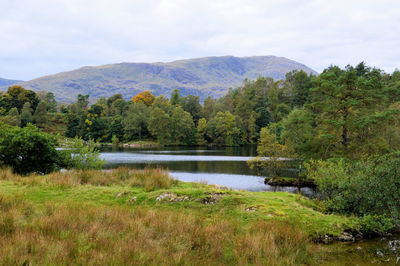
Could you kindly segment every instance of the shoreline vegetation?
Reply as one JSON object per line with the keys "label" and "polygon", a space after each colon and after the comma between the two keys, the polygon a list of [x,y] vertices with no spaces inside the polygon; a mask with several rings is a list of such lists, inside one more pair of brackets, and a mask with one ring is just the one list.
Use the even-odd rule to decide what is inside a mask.
{"label": "shoreline vegetation", "polygon": [[[326,250],[313,242],[349,241],[400,232],[400,70],[389,74],[361,63],[354,67],[349,65],[344,68],[329,66],[318,76],[308,75],[302,71],[290,71],[283,80],[261,77],[254,81],[244,80],[243,86],[229,90],[226,95],[218,99],[206,98],[202,104],[196,95],[181,96],[178,88],[172,92],[170,99],[144,91],[127,100],[120,94],[98,100],[89,106],[89,95],[77,95],[77,101],[68,105],[58,104],[53,93],[29,91],[17,85],[0,94],[0,167],[9,167],[0,171],[0,264],[208,264],[252,264],[283,265],[316,264],[324,260]],[[100,143],[125,143],[135,147],[165,145],[205,145],[234,146],[257,143],[258,156],[247,162],[250,167],[271,178],[269,182],[315,182],[320,198],[311,200],[300,195],[277,192],[253,192],[229,190],[201,184],[174,181],[161,169],[130,170],[123,168],[107,172],[91,169],[101,169],[104,163],[96,147]],[[299,169],[300,174],[296,180],[284,177],[284,170]],[[71,149],[55,149],[59,145],[72,145]],[[73,169],[65,172],[56,172],[61,169]],[[65,143],[56,141],[68,137]]]}
{"label": "shoreline vegetation", "polygon": [[328,214],[324,214],[316,203],[300,195],[283,193],[236,191],[206,184],[181,182],[171,179],[166,171],[158,169],[132,170],[125,168],[119,168],[111,171],[91,170],[61,172],[44,175],[19,176],[8,169],[0,169],[0,231],[4,237],[0,241],[0,264],[20,264],[73,263],[96,264],[102,262],[117,264],[130,263],[171,264],[214,264],[247,263],[258,264],[311,264],[323,260],[326,249],[314,242],[341,240],[354,241],[346,232],[356,232],[357,226],[357,217]]}

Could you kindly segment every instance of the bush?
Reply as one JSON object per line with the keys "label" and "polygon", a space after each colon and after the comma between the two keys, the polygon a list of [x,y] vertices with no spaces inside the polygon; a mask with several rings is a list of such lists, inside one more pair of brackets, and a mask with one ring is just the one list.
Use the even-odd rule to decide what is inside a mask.
{"label": "bush", "polygon": [[89,140],[89,143],[85,143],[85,141],[79,138],[75,138],[71,150],[66,150],[65,154],[65,158],[68,166],[73,168],[82,170],[93,169],[101,169],[105,162],[105,161],[99,158],[100,154],[97,148],[96,149],[97,144],[93,140]]}
{"label": "bush", "polygon": [[[350,214],[354,214],[363,218],[365,230],[371,230],[376,233],[400,227],[400,152],[394,152],[386,155],[370,157],[364,160],[352,163],[344,161],[343,159],[334,161],[312,161],[306,164],[307,172],[307,176],[314,179],[328,210],[341,213]],[[374,216],[375,222],[370,221]]]}
{"label": "bush", "polygon": [[41,131],[33,125],[29,124],[23,128],[9,126],[2,124],[0,126],[0,164],[11,167],[15,173],[23,174],[34,173],[45,174],[55,170],[63,166],[63,162],[62,158],[56,149],[57,142],[55,137]]}

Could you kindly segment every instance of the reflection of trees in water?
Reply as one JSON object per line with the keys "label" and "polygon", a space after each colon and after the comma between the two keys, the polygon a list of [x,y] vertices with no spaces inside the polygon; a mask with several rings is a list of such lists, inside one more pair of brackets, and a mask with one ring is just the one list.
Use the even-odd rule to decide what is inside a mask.
{"label": "reflection of trees in water", "polygon": [[146,167],[155,168],[160,167],[171,171],[192,172],[216,173],[239,174],[243,174],[250,175],[255,174],[247,165],[245,161],[217,161],[213,162],[207,161],[183,161],[179,162],[160,162],[152,164],[146,163],[134,163],[130,164],[122,163],[109,164],[104,167],[110,169],[122,166],[128,167],[134,169],[142,169]]}

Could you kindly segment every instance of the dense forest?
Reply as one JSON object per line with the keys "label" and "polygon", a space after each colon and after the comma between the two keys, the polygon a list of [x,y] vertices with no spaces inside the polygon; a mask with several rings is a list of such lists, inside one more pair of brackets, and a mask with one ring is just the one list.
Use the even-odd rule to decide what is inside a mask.
{"label": "dense forest", "polygon": [[[83,140],[113,143],[143,141],[154,141],[166,145],[220,145],[231,146],[258,143],[258,157],[248,163],[252,166],[257,165],[270,171],[272,178],[279,177],[281,169],[287,167],[281,158],[304,162],[304,171],[300,171],[299,177],[314,181],[320,194],[320,209],[325,212],[359,216],[359,231],[377,234],[400,230],[400,173],[400,70],[388,74],[376,68],[371,68],[360,62],[356,67],[348,66],[343,69],[336,66],[327,67],[319,76],[308,75],[302,71],[288,72],[284,80],[261,77],[253,81],[245,80],[241,87],[230,89],[226,95],[216,100],[209,97],[201,104],[197,95],[181,96],[179,90],[175,90],[169,99],[163,96],[156,97],[149,91],[142,92],[128,100],[117,94],[111,97],[99,99],[96,103],[89,105],[89,95],[78,95],[77,101],[69,105],[58,104],[52,93],[30,91],[18,86],[13,86],[0,96],[0,162],[20,173],[47,173],[65,167],[86,168],[77,158],[88,158],[84,155],[94,151],[84,150]],[[42,131],[79,140],[84,157],[71,156],[66,157],[54,150],[56,139]]]}
{"label": "dense forest", "polygon": [[209,97],[201,104],[198,97],[193,95],[181,96],[179,90],[175,90],[169,99],[163,96],[156,97],[148,91],[140,93],[129,100],[118,94],[108,98],[102,98],[90,106],[89,95],[77,95],[77,101],[70,105],[58,104],[55,100],[54,95],[43,91],[36,93],[18,86],[13,86],[0,96],[0,119],[7,124],[24,127],[30,122],[47,132],[58,133],[67,137],[80,137],[86,140],[91,139],[101,142],[111,142],[116,143],[143,140],[157,140],[160,144],[175,145],[237,145],[257,143],[262,128],[268,126],[268,131],[275,136],[278,142],[290,147],[294,153],[306,158],[327,158],[341,156],[352,158],[359,158],[364,155],[380,153],[398,149],[400,144],[399,131],[400,71],[388,74],[378,69],[367,67],[363,62],[355,67],[348,66],[344,69],[331,65],[318,76],[307,75],[304,71],[294,71],[287,73],[285,79],[276,81],[271,78],[260,77],[255,81],[244,80],[242,87],[230,89],[226,95],[216,100]]}

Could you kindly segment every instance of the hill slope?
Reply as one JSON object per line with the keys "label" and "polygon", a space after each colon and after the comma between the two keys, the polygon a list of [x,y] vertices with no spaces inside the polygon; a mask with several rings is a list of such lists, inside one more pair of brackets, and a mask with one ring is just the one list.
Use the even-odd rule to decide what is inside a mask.
{"label": "hill slope", "polygon": [[0,87],[7,87],[13,85],[17,83],[22,82],[21,80],[12,80],[8,79],[0,78]]}
{"label": "hill slope", "polygon": [[149,90],[156,95],[164,94],[168,97],[173,89],[179,88],[183,95],[191,94],[199,95],[202,100],[209,95],[216,97],[223,95],[229,87],[238,87],[245,78],[254,79],[260,76],[265,76],[280,79],[284,78],[285,74],[294,69],[298,70],[302,69],[308,73],[317,73],[304,65],[286,58],[273,56],[243,57],[225,56],[221,57],[209,57],[175,61],[167,63],[126,63],[112,64],[94,67],[85,67],[75,70],[47,76],[21,83],[25,88],[37,91],[42,90],[53,92],[58,100],[64,102],[73,102],[78,94],[89,94],[92,100],[103,96],[107,97],[120,92],[124,97],[129,98],[144,90]]}

